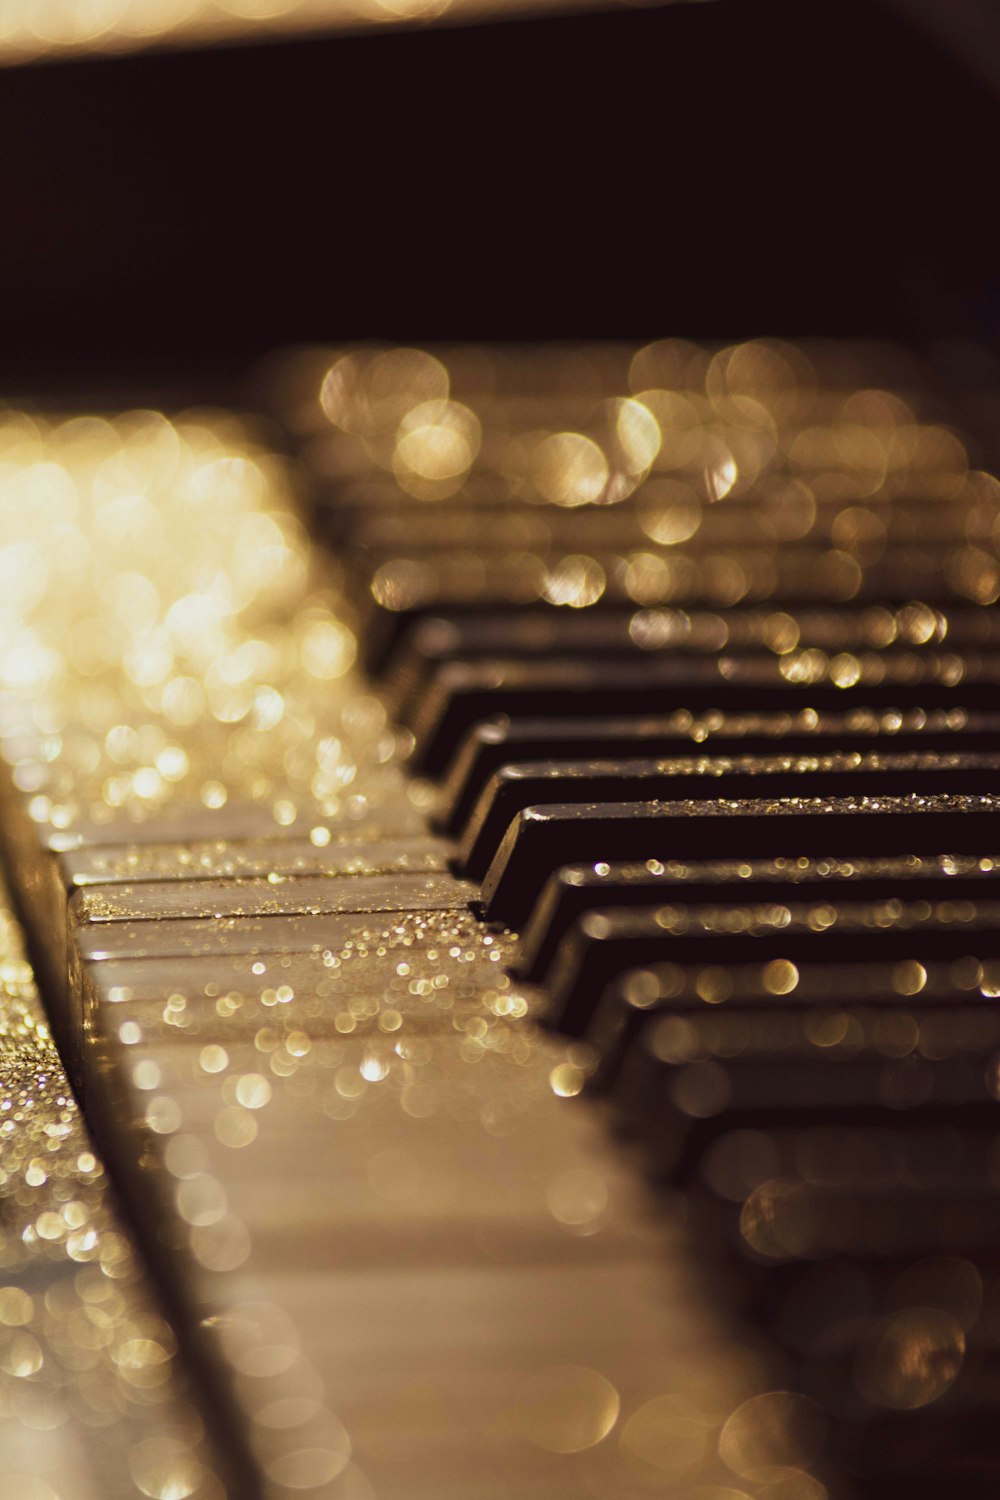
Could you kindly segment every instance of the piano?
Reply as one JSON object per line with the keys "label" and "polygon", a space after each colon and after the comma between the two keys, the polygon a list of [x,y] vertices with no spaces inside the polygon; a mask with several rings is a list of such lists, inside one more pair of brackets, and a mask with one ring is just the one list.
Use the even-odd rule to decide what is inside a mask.
{"label": "piano", "polygon": [[716,348],[668,338],[642,346],[318,348],[267,361],[248,386],[288,438],[222,411],[3,414],[5,641],[0,729],[10,899],[7,1044],[13,1068],[3,1149],[8,1284],[0,1294],[23,1493],[284,1496],[865,1495],[890,1485],[986,1494],[992,1485],[998,1022],[989,1003],[1000,991],[997,712],[1000,485],[945,416],[924,368],[900,349],[758,339]]}
{"label": "piano", "polygon": [[[19,98],[113,158],[140,148],[152,163],[116,226],[80,148],[83,227],[57,293],[30,212],[0,255],[0,301],[15,336],[0,362],[8,399],[0,409],[0,1494],[7,1500],[650,1500],[861,1500],[884,1495],[991,1497],[996,1487],[1000,1041],[1000,741],[1000,493],[987,291],[971,295],[985,260],[942,216],[918,248],[904,219],[881,226],[861,276],[833,279],[859,218],[917,192],[924,158],[867,161],[812,269],[829,274],[821,315],[764,239],[741,250],[757,321],[825,336],[708,337],[747,302],[747,286],[720,281],[719,242],[676,252],[687,308],[656,299],[631,237],[584,244],[571,266],[552,205],[544,88],[508,123],[542,279],[498,279],[521,234],[469,200],[495,310],[461,320],[448,217],[400,258],[389,230],[428,208],[418,172],[391,203],[367,188],[368,233],[324,261],[315,156],[299,148],[331,61],[352,114],[384,64],[402,116],[426,87],[432,136],[478,77],[480,127],[497,87],[479,67],[491,50],[503,75],[529,40],[548,90],[571,41],[584,60],[629,37],[629,67],[607,85],[609,109],[632,107],[639,138],[657,121],[652,38],[678,38],[672,119],[694,108],[718,26],[755,46],[764,13],[793,27],[789,6],[709,6],[320,41],[323,28],[374,17],[335,6],[91,7],[88,18],[40,0],[0,19],[15,139]],[[990,113],[900,22],[858,5],[816,69],[765,102],[783,48],[716,59],[720,142],[751,107],[773,124],[850,68],[902,59],[896,97],[942,78],[953,136]],[[288,150],[287,194],[245,266],[246,220],[205,204],[218,187],[207,113],[223,84],[246,132],[234,179],[248,186],[262,158],[265,124],[242,107],[278,77],[296,119],[266,123]],[[587,116],[558,201],[590,202],[603,123]],[[189,228],[162,206],[190,201],[209,236],[207,277],[178,278]],[[716,201],[704,141],[681,172],[692,224]],[[504,130],[455,141],[453,173],[501,162]],[[648,143],[600,179],[632,203],[657,151]],[[861,99],[854,122],[825,122],[819,155],[868,139],[872,116]],[[378,19],[477,19],[477,7],[385,6]],[[437,308],[414,338],[397,326],[420,284]],[[247,37],[273,46],[160,56],[156,50]],[[331,280],[360,298],[338,321],[321,299]],[[732,187],[740,215],[761,209],[753,173]],[[246,302],[264,260],[275,258],[277,291]],[[621,329],[667,322],[688,336],[620,339]],[[46,194],[43,145],[30,143],[31,192]],[[957,153],[951,191],[975,182],[976,156]],[[344,168],[355,194],[373,160],[371,145]],[[292,206],[313,238],[284,246]],[[185,118],[157,107],[184,80]],[[855,60],[859,16],[871,30],[868,61]],[[800,199],[800,230],[830,217]],[[787,173],[816,143],[787,145]]]}

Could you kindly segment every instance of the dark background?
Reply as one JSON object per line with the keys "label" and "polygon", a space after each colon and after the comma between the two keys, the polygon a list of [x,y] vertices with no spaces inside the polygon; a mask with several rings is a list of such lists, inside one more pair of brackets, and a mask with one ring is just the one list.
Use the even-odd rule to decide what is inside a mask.
{"label": "dark background", "polygon": [[856,333],[898,336],[918,344],[959,335],[1000,343],[1000,275],[991,221],[998,104],[985,84],[876,0],[722,0],[709,4],[453,28],[402,30],[206,51],[39,63],[0,73],[0,392],[154,388],[178,378],[220,388],[253,357],[277,343],[303,339],[613,336]]}

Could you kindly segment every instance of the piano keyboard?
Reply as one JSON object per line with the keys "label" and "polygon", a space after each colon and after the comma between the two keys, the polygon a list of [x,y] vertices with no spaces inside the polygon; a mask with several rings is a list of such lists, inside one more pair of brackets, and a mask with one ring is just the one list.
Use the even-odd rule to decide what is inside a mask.
{"label": "piano keyboard", "polygon": [[0,1461],[28,1497],[234,1497],[767,1500],[994,1492],[1000,1157],[995,1149],[1000,983],[999,705],[1000,490],[942,416],[926,373],[897,352],[755,342],[712,351],[669,340],[640,349],[311,351],[268,365],[253,387],[272,424],[253,427],[224,413],[0,414],[0,753],[7,867],[47,1010],[47,1025],[9,918],[5,1088]]}

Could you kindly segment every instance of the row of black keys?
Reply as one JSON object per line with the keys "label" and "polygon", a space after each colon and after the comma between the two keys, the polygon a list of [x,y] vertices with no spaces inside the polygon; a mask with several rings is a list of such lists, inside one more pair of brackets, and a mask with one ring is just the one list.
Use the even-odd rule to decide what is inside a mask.
{"label": "row of black keys", "polygon": [[[490,655],[480,622],[453,619],[404,632],[386,680],[399,720],[413,733],[415,765],[440,782],[439,825],[456,839],[459,868],[482,883],[483,915],[521,929],[517,976],[543,987],[549,1023],[586,1043],[594,1068],[589,1085],[653,1178],[683,1188],[716,1288],[751,1307],[792,1362],[792,1384],[819,1399],[833,1424],[832,1453],[862,1495],[890,1475],[918,1495],[953,1475],[969,1496],[991,1492],[998,1476],[990,1436],[1000,1368],[1000,1324],[957,1319],[948,1277],[984,1277],[1000,1249],[1000,1154],[995,1152],[1000,1016],[989,1004],[1000,977],[1000,850],[997,661],[989,652],[955,666],[939,646],[892,648],[859,665],[858,681],[796,680],[772,654],[718,659],[679,652]],[[932,1313],[893,1310],[898,1285],[921,1267],[938,1288]],[[441,655],[450,635],[452,647],[477,635],[487,650]],[[931,1373],[910,1376],[909,1338]],[[970,637],[986,623],[968,611]]]}
{"label": "row of black keys", "polygon": [[[833,605],[817,600],[712,610],[634,609],[606,596],[595,608],[511,607],[489,588],[459,605],[456,581],[422,562],[396,593],[371,587],[378,556],[358,556],[358,598],[373,627],[366,654],[397,720],[412,736],[412,768],[438,783],[437,825],[455,839],[460,871],[481,883],[483,916],[519,929],[517,978],[540,987],[550,1025],[578,1039],[590,1087],[655,1179],[682,1187],[691,1217],[704,1223],[705,1265],[717,1292],[748,1299],[791,1358],[790,1382],[819,1398],[836,1428],[834,1454],[861,1494],[876,1494],[889,1473],[913,1495],[939,1493],[942,1474],[960,1475],[963,1495],[992,1494],[1000,1474],[991,1439],[1000,1389],[1000,1291],[989,1278],[1000,1247],[1000,1150],[995,1150],[1000,1044],[1000,842],[1000,659],[996,610],[947,602]],[[909,1333],[892,1323],[893,1308],[918,1319]]]}
{"label": "row of black keys", "polygon": [[[780,992],[747,983],[746,973],[784,964],[802,977],[829,964],[882,967],[872,1002],[920,1004],[893,989],[890,975],[901,965],[926,976],[972,956],[982,965],[1000,957],[1000,865],[987,852],[1000,846],[1000,767],[991,657],[982,658],[979,671],[944,680],[925,670],[909,708],[871,708],[871,684],[822,689],[780,678],[780,663],[757,657],[722,663],[679,657],[634,662],[615,656],[584,662],[558,656],[499,660],[473,654],[441,659],[442,646],[484,637],[479,623],[434,620],[412,628],[400,646],[408,692],[394,695],[398,716],[414,733],[417,764],[442,770],[439,824],[457,839],[459,867],[482,885],[484,915],[521,928],[518,977],[546,986],[550,1022],[564,1032],[599,1042],[602,1084],[611,1089],[618,1075],[604,1041],[621,1033],[631,1044],[654,1034],[659,1013],[691,1008],[694,1026],[708,1005],[693,981],[685,1000],[670,993],[637,1007],[621,989],[621,975],[660,964],[691,975],[716,967],[743,979],[727,1010],[785,1004],[788,1054],[824,1066],[831,1053],[795,1031],[809,988],[804,977],[791,990],[794,1012]],[[594,709],[639,694],[642,681],[650,714],[601,717]],[[707,684],[719,709],[691,710],[691,694]],[[954,633],[976,635],[986,624],[969,610]],[[430,717],[448,728],[434,739],[420,733]],[[905,657],[925,669],[934,656],[910,648]],[[944,977],[948,1002],[969,998]],[[823,858],[797,859],[800,850],[819,850]],[[849,995],[833,994],[823,1004],[847,1003]],[[893,701],[906,700],[897,675]]]}
{"label": "row of black keys", "polygon": [[[628,640],[635,610],[696,610],[703,614],[757,611],[761,626],[769,609],[809,611],[821,635],[802,644],[847,651],[870,642],[869,631],[827,634],[819,614],[849,601],[877,608],[890,601],[980,602],[995,595],[995,572],[986,553],[965,543],[983,527],[964,502],[904,496],[888,502],[864,501],[881,537],[873,552],[861,538],[838,547],[823,524],[811,527],[808,536],[760,533],[768,495],[706,507],[695,536],[670,535],[670,505],[663,535],[653,514],[642,523],[643,491],[622,505],[564,510],[512,502],[492,505],[456,500],[422,509],[398,495],[380,508],[370,483],[353,506],[320,488],[312,523],[363,581],[356,600],[366,668],[382,674],[413,624],[434,614],[469,623],[487,621],[486,639],[500,615],[518,632],[530,619],[556,621],[583,615],[595,616],[590,639],[598,650],[620,650],[614,636]],[[730,644],[739,650],[763,638],[738,627]],[[834,518],[849,500],[827,507]]]}
{"label": "row of black keys", "polygon": [[[564,863],[590,858],[639,859],[667,849],[673,857],[763,855],[776,846],[772,804],[795,823],[783,825],[783,847],[815,847],[817,811],[823,811],[822,846],[831,853],[850,853],[860,833],[844,805],[830,808],[816,799],[851,799],[868,819],[857,844],[906,853],[914,847],[910,805],[884,799],[926,796],[935,827],[926,848],[971,852],[990,845],[985,827],[973,832],[962,805],[941,798],[990,796],[997,790],[1000,658],[989,650],[966,654],[912,645],[841,659],[788,663],[772,654],[704,657],[684,651],[599,650],[593,620],[573,621],[557,633],[511,616],[486,622],[436,618],[410,626],[387,665],[386,688],[398,719],[413,734],[413,769],[442,780],[441,826],[458,841],[464,872],[482,882],[485,915],[518,927],[525,921],[548,874]],[[948,644],[986,635],[995,627],[994,611],[969,609],[948,620]],[[740,800],[740,829],[696,806],[720,799]],[[527,643],[555,634],[560,654],[528,654]],[[579,630],[581,656],[569,655],[572,624]],[[730,629],[749,624],[747,613],[731,612]],[[621,622],[604,615],[610,642]]]}

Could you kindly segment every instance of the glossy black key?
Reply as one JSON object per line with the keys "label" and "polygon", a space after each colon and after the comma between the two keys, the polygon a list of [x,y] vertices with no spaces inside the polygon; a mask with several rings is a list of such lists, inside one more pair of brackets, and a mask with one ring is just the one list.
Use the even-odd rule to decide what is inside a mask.
{"label": "glossy black key", "polygon": [[613,605],[597,609],[566,610],[537,608],[439,616],[417,620],[401,636],[386,669],[386,689],[395,711],[405,715],[442,663],[452,660],[498,659],[515,660],[544,656],[636,660],[654,652],[708,656],[725,648],[748,650],[781,650],[781,630],[801,632],[802,626],[764,610],[732,611],[732,619],[709,611],[645,610]]}
{"label": "glossy black key", "polygon": [[[410,712],[415,699],[422,693],[433,673],[442,663],[457,659],[468,660],[483,657],[513,659],[580,653],[586,658],[631,656],[638,650],[630,631],[634,610],[610,609],[597,611],[520,610],[431,617],[418,620],[403,633],[385,670],[385,691],[395,714],[405,716]],[[719,617],[712,617],[717,623],[715,630],[695,632],[704,642],[703,651],[718,650],[725,641],[725,629]]]}
{"label": "glossy black key", "polygon": [[[941,1015],[940,1026],[949,1028],[948,1013],[970,1004],[970,997],[980,1002],[1000,998],[1000,960],[978,960],[971,951],[955,959],[901,959],[880,954],[862,962],[830,960],[828,950],[818,946],[812,959],[800,959],[794,966],[784,957],[760,963],[692,965],[668,960],[629,970],[612,980],[600,997],[586,1025],[586,1040],[596,1059],[589,1086],[604,1092],[611,1087],[636,1038],[664,1015],[697,1015],[720,1005],[727,1011],[773,1009],[779,1004],[810,1011],[819,1018],[839,1014],[846,1007],[883,1008],[905,1014],[912,1003]],[[935,909],[948,914],[947,896]],[[825,922],[831,909],[815,908]]]}
{"label": "glossy black key", "polygon": [[[776,540],[770,508],[747,497],[719,506],[699,498],[691,485],[664,496],[657,480],[622,503],[571,507],[541,506],[515,498],[499,481],[480,476],[466,494],[427,506],[414,506],[412,495],[375,481],[364,487],[341,488],[338,505],[318,507],[320,523],[328,525],[331,509],[350,513],[347,527],[351,542],[376,559],[474,548],[482,552],[522,550],[547,557],[638,550],[649,552],[681,546],[692,554],[765,546]],[[953,545],[963,540],[967,508],[941,505],[940,497],[910,496],[904,512],[889,499],[872,501],[867,521],[881,527],[884,539],[910,545],[938,538]],[[809,543],[835,547],[844,534],[838,505],[818,512],[807,535]]]}
{"label": "glossy black key", "polygon": [[[996,1070],[991,1064],[1000,1043],[1000,1007],[965,1006],[942,1014],[911,1003],[903,1015],[856,1007],[819,1016],[789,1008],[662,1017],[641,1034],[623,1062],[609,1100],[616,1122],[637,1140],[652,1175],[681,1183],[696,1179],[714,1142],[734,1130],[847,1129],[861,1128],[990,1130],[996,1113]],[[1000,1237],[1000,1195],[992,1190],[996,1214],[992,1229],[968,1225],[969,1244],[985,1232]],[[955,1176],[953,1187],[984,1194],[988,1184]],[[943,1233],[955,1233],[955,1225],[945,1225]]]}
{"label": "glossy black key", "polygon": [[474,724],[458,747],[445,775],[436,822],[443,832],[454,834],[462,827],[484,785],[501,766],[525,762],[593,758],[615,761],[649,755],[677,755],[695,749],[724,754],[754,753],[821,754],[832,748],[869,748],[882,745],[917,750],[964,750],[995,751],[1000,744],[1000,713],[970,712],[961,708],[877,710],[862,708],[818,713],[809,707],[792,712],[708,712],[697,716],[685,709],[664,717],[515,719],[503,714]]}
{"label": "glossy black key", "polygon": [[[912,1388],[887,1380],[873,1386],[879,1405],[861,1405],[855,1389],[853,1401],[843,1403],[848,1413],[832,1422],[829,1446],[839,1472],[844,1474],[854,1500],[883,1500],[888,1495],[906,1496],[908,1500],[938,1500],[942,1494],[956,1494],[964,1500],[993,1500],[1000,1482],[1000,1461],[996,1453],[997,1408],[1000,1403],[1000,1366],[995,1356],[988,1363],[968,1361],[978,1376],[969,1396],[959,1402],[946,1386],[942,1399],[926,1405],[935,1389],[934,1381],[913,1381]],[[900,1329],[899,1344],[911,1347],[930,1344],[941,1325],[926,1318],[912,1320],[909,1329]],[[878,1356],[878,1332],[892,1332],[886,1325],[873,1331],[869,1353],[873,1366]],[[917,1409],[891,1410],[894,1398],[897,1402],[901,1392]],[[952,1345],[950,1357],[954,1363],[961,1357],[959,1344]]]}
{"label": "glossy black key", "polygon": [[514,969],[524,979],[542,983],[561,938],[586,912],[597,909],[649,906],[653,901],[676,902],[802,901],[811,897],[876,902],[898,894],[907,900],[974,900],[988,895],[1000,876],[1000,855],[984,856],[809,858],[704,861],[650,860],[639,863],[596,862],[562,867],[546,883],[522,936]]}
{"label": "glossy black key", "polygon": [[518,610],[432,617],[418,620],[401,637],[386,670],[385,687],[395,713],[407,713],[439,664],[448,660],[488,657],[509,659],[547,655],[576,655],[581,659],[659,654],[706,655],[721,652],[773,652],[778,655],[814,647],[830,654],[885,650],[900,646],[937,650],[946,639],[950,650],[983,649],[1000,643],[1000,621],[995,610],[968,607],[943,611],[913,603],[896,611],[876,608],[800,609],[791,614],[766,608],[739,607],[721,612],[664,608],[623,608],[616,606],[587,610]]}
{"label": "glossy black key", "polygon": [[697,906],[679,902],[642,908],[587,911],[565,935],[555,954],[547,981],[550,1024],[574,1036],[583,1034],[608,983],[627,970],[660,962],[727,969],[736,965],[759,966],[767,989],[767,974],[775,973],[769,994],[792,994],[794,1009],[802,1008],[797,992],[799,965],[867,966],[875,963],[927,965],[972,956],[981,963],[1000,958],[1000,901],[985,899],[974,902],[903,902],[893,897],[869,904],[817,895],[813,904],[768,902]]}
{"label": "glossy black key", "polygon": [[470,879],[482,878],[508,826],[524,807],[550,800],[580,803],[671,800],[708,793],[722,797],[757,796],[763,791],[777,797],[810,796],[849,796],[857,787],[871,796],[960,792],[970,795],[1000,792],[1000,755],[993,753],[862,751],[800,755],[682,756],[621,761],[558,761],[504,766],[491,777],[472,810],[459,841],[459,864]]}
{"label": "glossy black key", "polygon": [[548,553],[555,545],[567,552],[641,544],[645,538],[635,516],[623,508],[593,507],[572,512],[554,507],[532,507],[506,493],[499,484],[491,494],[481,488],[472,504],[463,493],[461,500],[415,509],[410,496],[387,493],[384,503],[365,506],[364,499],[372,499],[370,490],[360,497],[352,530],[352,541],[378,560],[405,554],[449,553],[458,548],[505,551],[516,548],[535,553]]}
{"label": "glossy black key", "polygon": [[[995,1138],[989,1129],[915,1123],[907,1110],[881,1109],[878,1123],[856,1124],[832,1116],[829,1122],[725,1127],[713,1136],[694,1168],[690,1203],[701,1227],[736,1257],[765,1263],[772,1283],[761,1311],[773,1319],[784,1294],[803,1296],[801,1264],[840,1263],[845,1254],[869,1284],[870,1292],[887,1290],[902,1267],[909,1269],[913,1292],[931,1293],[927,1281],[913,1274],[922,1259],[964,1253],[988,1264],[1000,1229],[990,1207],[995,1195]],[[951,1206],[951,1221],[942,1222],[935,1207],[938,1197]],[[937,1266],[938,1296],[947,1295],[946,1268]]]}
{"label": "glossy black key", "polygon": [[852,798],[759,798],[588,805],[542,805],[523,810],[509,827],[482,884],[481,900],[487,917],[516,928],[523,925],[549,876],[561,866],[592,859],[644,861],[651,857],[677,859],[748,859],[772,857],[777,850],[793,858],[806,851],[812,856],[901,855],[945,850],[955,855],[974,854],[1000,843],[1000,798],[993,796],[869,797],[861,794]]}
{"label": "glossy black key", "polygon": [[792,660],[771,657],[657,658],[601,664],[570,659],[450,661],[437,669],[426,691],[416,703],[408,724],[414,735],[413,769],[432,776],[444,770],[467,731],[474,723],[502,712],[513,717],[665,716],[685,709],[696,715],[712,710],[735,712],[797,711],[804,706],[822,712],[850,707],[995,710],[1000,680],[1000,657],[989,655],[965,658],[944,653],[903,651],[863,657],[828,657],[823,653],[805,652]]}
{"label": "glossy black key", "polygon": [[610,605],[640,608],[731,608],[736,595],[745,604],[779,600],[781,610],[839,604],[847,597],[895,607],[920,598],[934,609],[968,605],[969,594],[955,587],[944,548],[920,545],[895,548],[891,563],[881,562],[864,569],[842,551],[792,543],[701,555],[644,549],[631,557],[614,554],[546,557],[522,551],[481,554],[474,550],[394,557],[380,563],[372,573],[372,560],[361,554],[355,559],[354,576],[362,648],[369,671],[380,672],[406,630],[427,615],[450,615],[515,610],[604,609]]}

